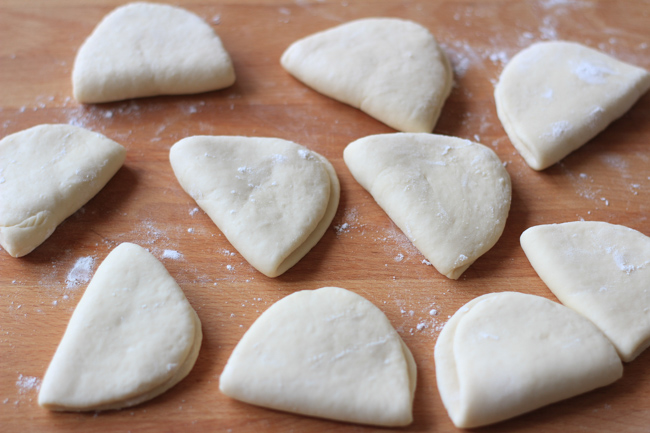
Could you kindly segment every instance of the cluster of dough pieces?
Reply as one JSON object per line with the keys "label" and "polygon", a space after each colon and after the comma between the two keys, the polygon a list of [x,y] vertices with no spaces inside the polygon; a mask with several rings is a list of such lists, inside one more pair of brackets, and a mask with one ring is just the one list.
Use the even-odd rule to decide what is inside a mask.
{"label": "cluster of dough pieces", "polygon": [[[521,244],[534,269],[565,306],[535,296],[509,292],[484,295],[468,303],[451,318],[440,335],[435,350],[437,382],[444,404],[457,427],[473,427],[496,422],[613,382],[622,375],[621,359],[631,361],[650,344],[650,296],[647,292],[650,239],[633,230],[599,221],[531,227],[521,235]],[[350,22],[297,41],[284,52],[280,63],[295,77],[320,92],[355,107],[402,132],[364,137],[346,146],[343,159],[353,175],[440,273],[454,280],[496,243],[503,231],[511,203],[510,177],[496,154],[483,145],[458,138],[430,134],[454,82],[449,61],[428,30],[413,21],[375,17]],[[296,292],[273,305],[257,319],[234,350],[220,378],[221,391],[237,400],[285,411],[366,424],[397,426],[410,424],[417,372],[413,357],[384,314],[367,300],[342,288]],[[44,378],[39,397],[40,405],[55,410],[104,410],[134,405],[157,396],[187,376],[196,361],[202,338],[200,321],[182,291],[161,263],[140,246],[124,243],[113,250],[99,267],[75,311]],[[249,263],[268,277],[279,276],[299,261],[323,236],[338,209],[340,189],[337,176],[328,159],[298,144],[274,138],[196,136],[183,139],[170,148],[170,162],[180,184]],[[499,117],[513,143],[532,169],[543,170],[579,147],[627,110],[650,86],[648,72],[572,42],[538,43],[520,52],[505,68],[494,93]],[[74,98],[87,104],[154,95],[196,93],[228,87],[236,81],[232,63],[218,36],[198,16],[176,7],[138,2],[117,9],[103,19],[78,52],[73,73]],[[15,258],[29,253],[51,235],[55,227],[95,195],[122,166],[126,149],[98,133],[67,125],[40,125],[0,140],[0,244]]]}

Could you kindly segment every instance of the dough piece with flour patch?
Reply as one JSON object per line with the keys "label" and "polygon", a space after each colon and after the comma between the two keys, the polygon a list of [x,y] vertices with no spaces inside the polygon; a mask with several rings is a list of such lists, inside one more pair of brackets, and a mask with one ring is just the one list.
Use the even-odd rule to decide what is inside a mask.
{"label": "dough piece with flour patch", "polygon": [[436,374],[439,391],[446,409],[454,424],[460,428],[471,428],[498,422],[612,383],[622,376],[623,368],[615,349],[607,339],[591,322],[570,309],[542,297],[512,292],[486,294],[471,301],[457,311],[447,323],[440,334],[435,347]]}
{"label": "dough piece with flour patch", "polygon": [[48,238],[60,223],[75,212],[99,192],[124,163],[126,151],[122,146],[100,134],[70,125],[40,125],[9,135],[0,141],[0,244],[12,257],[20,257],[28,254]]}
{"label": "dough piece with flour patch", "polygon": [[194,94],[228,87],[234,83],[235,75],[231,60],[220,39],[208,24],[195,14],[180,8],[161,4],[137,2],[119,7],[106,16],[82,45],[76,56],[72,77],[74,98],[83,103],[99,103],[141,97],[169,94]]}
{"label": "dough piece with flour patch", "polygon": [[521,245],[535,271],[561,302],[592,321],[611,341],[624,361],[631,361],[650,345],[650,238],[633,229],[604,222],[571,222],[560,224],[541,225],[529,228],[521,236]]}
{"label": "dough piece with flour patch", "polygon": [[211,218],[231,243],[251,265],[269,277],[275,277],[283,273],[299,261],[322,237],[332,221],[338,207],[340,190],[338,178],[331,164],[322,156],[290,141],[272,138],[226,136],[196,136],[181,140],[171,148],[170,159],[175,175],[183,188]]}
{"label": "dough piece with flour patch", "polygon": [[607,55],[576,43],[560,41],[536,43],[516,55],[506,66],[495,89],[495,98],[498,115],[512,143],[532,169],[541,170],[554,164],[584,144],[604,129],[613,121],[624,114],[650,87],[650,73],[643,69],[617,60]]}
{"label": "dough piece with flour patch", "polygon": [[116,409],[135,405],[150,399],[166,391],[187,376],[196,361],[202,340],[201,324],[198,317],[178,285],[158,260],[144,249],[134,244],[122,243],[110,253],[98,268],[75,310],[43,380],[38,399],[39,405],[51,410],[78,411]]}
{"label": "dough piece with flour patch", "polygon": [[453,82],[453,73],[448,59],[429,31],[415,22],[393,18],[368,18],[349,22],[312,35],[293,43],[284,53],[281,59],[282,66],[299,80],[323,94],[359,109],[380,121],[398,130],[408,132],[432,132],[443,105],[451,90]]}
{"label": "dough piece with flour patch", "polygon": [[496,154],[483,145],[454,137],[421,133],[398,133],[369,136],[358,140],[348,145],[344,152],[344,160],[354,177],[373,197],[395,223],[440,273],[455,280],[479,257],[489,250],[498,240],[504,229],[511,202],[511,186],[510,177]]}
{"label": "dough piece with flour patch", "polygon": [[412,423],[412,405],[416,383],[416,365],[409,350],[384,314],[368,300],[347,290],[334,287],[327,287],[312,291],[301,291],[290,295],[274,304],[256,320],[235,348],[220,378],[220,390],[228,396],[252,404],[305,415],[358,423],[386,426],[402,426]]}

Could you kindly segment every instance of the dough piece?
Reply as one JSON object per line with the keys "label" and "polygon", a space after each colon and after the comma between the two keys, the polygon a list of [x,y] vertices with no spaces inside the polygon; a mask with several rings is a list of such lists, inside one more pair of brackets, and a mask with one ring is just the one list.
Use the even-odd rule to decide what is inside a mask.
{"label": "dough piece", "polygon": [[70,125],[39,125],[8,136],[0,141],[0,244],[12,257],[20,257],[29,253],[47,239],[60,223],[75,212],[99,192],[124,163],[126,151],[122,146],[100,134]]}
{"label": "dough piece", "polygon": [[386,426],[402,426],[412,423],[412,405],[416,383],[416,365],[410,352],[384,314],[368,300],[347,290],[334,287],[327,287],[316,290],[296,292],[275,303],[256,320],[235,348],[220,378],[220,390],[228,396],[252,404],[305,415],[358,423]]}
{"label": "dough piece", "polygon": [[197,315],[188,302],[181,289],[159,261],[144,249],[134,244],[122,243],[110,253],[99,267],[76,308],[42,382],[38,400],[39,405],[51,410],[80,411],[114,409],[132,406],[153,398],[171,388],[189,373],[197,358],[202,338],[201,325]]}
{"label": "dough piece", "polygon": [[587,142],[628,110],[650,87],[650,75],[646,70],[624,63],[604,54],[576,43],[556,41],[534,44],[516,55],[506,66],[495,89],[495,98],[498,115],[512,143],[532,169],[541,170],[554,164]]}
{"label": "dough piece", "polygon": [[631,361],[650,345],[650,238],[639,232],[623,226],[600,222],[572,222],[561,224],[542,225],[529,228],[521,236],[521,245],[535,271],[561,302],[592,321],[611,341],[624,361]]}
{"label": "dough piece", "polygon": [[380,206],[439,272],[451,279],[457,279],[479,257],[489,250],[497,242],[503,231],[511,203],[511,188],[510,177],[496,154],[483,145],[454,137],[420,133],[398,133],[367,136],[348,145],[344,152],[344,160],[356,180],[370,193]]}
{"label": "dough piece", "polygon": [[469,302],[455,313],[445,326],[438,339],[435,348],[436,377],[443,403],[454,424],[460,428],[472,428],[501,421],[558,401],[610,384],[622,376],[622,364],[613,346],[592,323],[570,309],[542,297],[512,292],[503,292],[484,295]]}
{"label": "dough piece", "polygon": [[281,275],[300,260],[322,237],[332,221],[338,207],[340,190],[338,178],[331,164],[322,156],[290,141],[273,138],[227,136],[195,136],[178,141],[170,150],[170,159],[173,170],[182,187],[212,219],[230,242],[251,265],[270,278]]}
{"label": "dough piece", "polygon": [[177,7],[151,3],[131,3],[114,10],[103,19],[79,49],[73,69],[73,91],[75,99],[83,103],[99,103],[141,97],[169,94],[194,94],[228,87],[236,81],[231,60],[219,38],[208,24],[195,14]]}
{"label": "dough piece", "polygon": [[448,58],[427,29],[415,22],[393,18],[369,18],[354,21],[311,35],[292,44],[284,53],[281,59],[282,66],[295,77],[318,92],[359,109],[391,127],[404,132],[432,132],[442,107],[452,88],[453,74]]}

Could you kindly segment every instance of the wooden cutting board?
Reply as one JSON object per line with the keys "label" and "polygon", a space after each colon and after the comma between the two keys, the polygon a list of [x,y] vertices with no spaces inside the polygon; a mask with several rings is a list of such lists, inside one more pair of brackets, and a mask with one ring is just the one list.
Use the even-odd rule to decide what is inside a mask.
{"label": "wooden cutting board", "polygon": [[[96,197],[62,224],[46,242],[25,258],[15,259],[0,250],[0,429],[4,432],[204,431],[217,432],[296,431],[369,431],[373,428],[315,419],[258,408],[229,399],[218,392],[218,377],[235,344],[256,318],[274,302],[298,290],[338,285],[363,295],[384,311],[413,353],[419,369],[413,424],[403,431],[455,431],[441,403],[434,374],[433,347],[442,326],[457,309],[476,296],[495,291],[519,291],[555,299],[534,272],[518,244],[521,232],[532,225],[580,220],[598,220],[625,225],[650,235],[649,207],[650,191],[650,95],[645,95],[628,113],[583,147],[544,172],[531,171],[512,147],[496,115],[492,90],[505,63],[520,50],[538,40],[567,39],[591,46],[642,67],[650,68],[650,4],[646,1],[533,0],[529,1],[490,0],[440,1],[178,0],[174,1],[201,16],[217,31],[233,59],[238,81],[232,88],[198,95],[150,98],[82,107],[71,98],[70,76],[76,51],[100,19],[123,0],[3,0],[0,4],[0,137],[42,123],[69,123],[97,131],[123,144],[129,150],[125,165]],[[457,281],[450,281],[422,262],[424,258],[351,176],[342,159],[343,147],[360,136],[394,131],[359,111],[314,92],[288,75],[279,64],[280,55],[293,40],[350,20],[372,15],[414,19],[428,28],[444,46],[454,65],[456,84],[434,132],[476,140],[494,149],[505,163],[513,183],[513,202],[505,231],[499,242]],[[176,278],[203,322],[204,341],[196,366],[185,380],[157,399],[130,409],[98,413],[50,413],[36,405],[38,385],[90,276],[113,247],[127,240],[149,248]],[[267,278],[248,265],[177,183],[168,161],[169,148],[179,139],[198,134],[278,137],[298,142],[326,156],[333,163],[342,184],[341,204],[332,226],[316,247],[290,271],[276,279]],[[625,375],[618,383],[478,431],[611,432],[638,432],[650,430],[650,350],[625,367]]]}

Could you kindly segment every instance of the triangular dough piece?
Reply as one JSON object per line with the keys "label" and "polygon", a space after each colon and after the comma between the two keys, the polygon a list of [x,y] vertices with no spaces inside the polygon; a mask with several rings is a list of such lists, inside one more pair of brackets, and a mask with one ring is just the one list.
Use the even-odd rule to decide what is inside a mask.
{"label": "triangular dough piece", "polygon": [[0,141],[0,244],[12,257],[20,257],[29,253],[47,239],[61,222],[76,211],[100,191],[124,163],[126,151],[122,146],[100,134],[70,125],[39,125],[8,136]]}
{"label": "triangular dough piece", "polygon": [[38,401],[41,406],[51,410],[81,411],[114,409],[136,405],[159,395],[177,383],[189,373],[197,358],[202,338],[200,321],[178,285],[158,260],[144,249],[134,244],[122,243],[109,254],[99,267],[76,308],[42,382]]}
{"label": "triangular dough piece", "polygon": [[268,277],[277,277],[295,264],[317,243],[327,230],[337,210],[340,190],[338,178],[331,164],[322,156],[290,141],[272,138],[226,136],[196,136],[180,140],[170,150],[170,160],[175,174],[183,188],[211,218],[231,243],[250,264]]}
{"label": "triangular dough piece", "polygon": [[282,66],[299,80],[323,94],[359,109],[380,121],[398,130],[408,132],[432,132],[443,105],[452,88],[453,73],[448,59],[429,31],[415,22],[393,18],[369,18],[349,22],[309,36],[294,43],[286,50],[281,59]]}
{"label": "triangular dough piece", "polygon": [[628,110],[650,87],[650,74],[644,69],[627,64],[604,54],[576,43],[555,41],[534,44],[513,57],[503,71],[495,90],[495,98],[498,115],[511,141],[530,167],[536,170],[542,170],[557,162],[587,142]]}
{"label": "triangular dough piece", "polygon": [[501,421],[558,401],[610,384],[622,376],[622,364],[613,346],[591,322],[568,308],[541,297],[512,292],[486,294],[471,301],[455,313],[445,326],[436,343],[435,350],[436,375],[440,394],[449,416],[458,428],[472,428]]}
{"label": "triangular dough piece", "polygon": [[511,186],[510,177],[496,154],[484,145],[453,137],[420,133],[398,133],[369,136],[358,140],[348,145],[344,152],[344,160],[354,177],[373,197],[395,223],[440,273],[455,280],[479,257],[490,249],[498,240],[504,229],[511,202]]}
{"label": "triangular dough piece", "polygon": [[347,290],[334,287],[327,287],[312,291],[301,291],[288,296],[274,304],[258,318],[238,343],[220,377],[220,390],[228,396],[252,404],[305,415],[358,423],[386,426],[402,426],[412,423],[412,405],[416,383],[416,366],[410,352],[384,314],[368,300]]}
{"label": "triangular dough piece", "polygon": [[83,103],[99,103],[141,97],[169,94],[191,94],[220,89],[232,85],[236,79],[232,63],[219,38],[208,24],[195,14],[177,7],[151,3],[131,3],[114,10],[102,20],[77,52],[73,72],[73,91],[75,99]]}
{"label": "triangular dough piece", "polygon": [[623,226],[600,222],[572,222],[560,224],[542,225],[529,228],[521,236],[521,245],[535,271],[561,302],[589,319],[609,338],[624,361],[631,361],[650,345],[650,238],[639,232]]}

